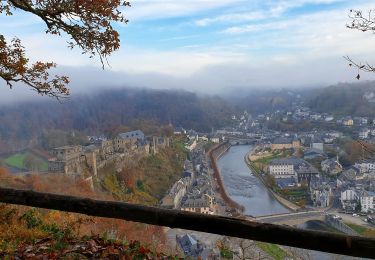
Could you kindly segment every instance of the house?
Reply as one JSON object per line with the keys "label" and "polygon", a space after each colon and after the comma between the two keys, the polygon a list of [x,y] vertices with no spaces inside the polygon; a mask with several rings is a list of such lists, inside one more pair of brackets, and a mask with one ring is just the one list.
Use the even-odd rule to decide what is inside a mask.
{"label": "house", "polygon": [[209,247],[192,235],[188,234],[186,234],[182,236],[177,235],[176,237],[176,241],[180,248],[186,258],[191,259],[198,259],[207,260],[209,259],[216,260],[220,259],[220,252]]}
{"label": "house", "polygon": [[123,139],[134,140],[143,140],[144,138],[144,133],[140,130],[136,130],[134,131],[127,132],[123,133],[120,133],[118,136]]}
{"label": "house", "polygon": [[200,133],[198,135],[198,139],[204,141],[209,141],[209,139],[207,135],[208,134],[204,134]]}
{"label": "house", "polygon": [[[286,159],[275,159],[270,162],[269,167],[269,173],[275,177],[276,179],[281,178],[293,178],[299,183],[306,183],[308,186],[312,177],[319,177],[319,172],[316,168],[306,161],[302,159],[296,158],[288,158]],[[294,182],[289,182],[289,186]]]}
{"label": "house", "polygon": [[315,177],[311,179],[310,186],[310,197],[312,202],[315,207],[327,207],[329,206],[331,202],[332,192],[331,186],[328,184],[323,182],[318,178]]}
{"label": "house", "polygon": [[368,123],[368,119],[365,117],[361,117],[360,123],[363,125],[367,125]]}
{"label": "house", "polygon": [[343,119],[342,122],[344,126],[353,126],[354,124],[354,122],[352,118],[348,117],[347,117]]}
{"label": "house", "polygon": [[271,145],[271,149],[274,150],[290,149],[295,148],[299,148],[301,147],[301,143],[300,140],[296,139],[289,138],[283,137],[285,138],[276,138],[272,144]]}
{"label": "house", "polygon": [[189,185],[190,180],[187,180],[187,178],[182,178],[176,182],[172,187],[168,194],[163,198],[161,204],[163,207],[170,208],[178,208],[180,205],[182,199],[185,195],[187,191],[187,189]]}
{"label": "house", "polygon": [[310,186],[310,182],[312,178],[320,176],[319,175],[319,171],[313,166],[307,162],[303,160],[300,160],[300,163],[294,165],[295,173],[296,171],[298,183],[305,183],[309,186]]}
{"label": "house", "polygon": [[270,174],[276,178],[291,178],[291,177],[295,178],[297,177],[295,172],[294,169],[294,165],[291,159],[273,159],[269,164],[268,168],[269,174]]}
{"label": "house", "polygon": [[[270,162],[268,167],[268,171],[274,178],[279,179],[293,179],[301,183],[305,183],[309,184],[312,177],[317,177],[319,174],[318,170],[306,161],[298,158],[288,158],[286,159],[275,159]],[[292,185],[296,181],[286,181],[278,183],[279,186]]]}
{"label": "house", "polygon": [[364,128],[360,130],[358,136],[359,134],[359,139],[367,139],[369,137],[370,131],[368,128]]}
{"label": "house", "polygon": [[316,121],[320,119],[321,119],[322,115],[321,117],[321,114],[316,113],[312,113],[310,116],[311,119]]}
{"label": "house", "polygon": [[323,172],[328,174],[331,175],[336,175],[341,172],[342,172],[343,168],[342,166],[339,162],[338,157],[335,159],[327,159],[321,162],[321,167]]}
{"label": "house", "polygon": [[325,134],[328,136],[334,138],[338,138],[342,137],[342,133],[337,131],[329,131],[329,132]]}
{"label": "house", "polygon": [[358,169],[359,169],[360,174],[368,173],[375,170],[375,163],[372,161],[368,161],[364,160],[364,161],[357,163],[354,164],[354,167]]}
{"label": "house", "polygon": [[191,151],[196,148],[197,143],[196,139],[191,139],[193,140],[189,140],[188,143],[185,144],[185,148],[189,150],[190,151]]}
{"label": "house", "polygon": [[361,211],[366,213],[375,211],[375,192],[369,191],[364,191],[360,196]]}
{"label": "house", "polygon": [[218,137],[211,137],[210,140],[212,143],[219,143],[220,142],[220,138]]}
{"label": "house", "polygon": [[349,211],[355,211],[359,201],[359,198],[357,193],[354,189],[348,188],[350,189],[345,189],[343,192],[342,190],[340,198],[341,204],[343,209]]}
{"label": "house", "polygon": [[314,137],[311,142],[311,148],[316,149],[322,151],[324,150],[323,145],[324,147],[323,142],[320,138]]}
{"label": "house", "polygon": [[137,148],[137,141],[142,140],[140,141],[144,140],[144,134],[141,130],[137,130],[135,131],[127,132],[118,134],[117,136],[114,140],[114,148],[116,152],[124,152],[128,150],[133,150]]}
{"label": "house", "polygon": [[348,168],[342,173],[342,174],[347,181],[356,180],[356,176],[361,175],[361,171],[358,167],[352,166]]}
{"label": "house", "polygon": [[202,194],[204,195],[200,198],[194,199],[195,198],[187,199],[181,206],[181,210],[186,211],[212,215],[214,214],[213,205],[213,197],[210,196],[206,194]]}
{"label": "house", "polygon": [[323,138],[324,143],[327,144],[332,144],[334,142],[335,138],[328,136],[327,136]]}

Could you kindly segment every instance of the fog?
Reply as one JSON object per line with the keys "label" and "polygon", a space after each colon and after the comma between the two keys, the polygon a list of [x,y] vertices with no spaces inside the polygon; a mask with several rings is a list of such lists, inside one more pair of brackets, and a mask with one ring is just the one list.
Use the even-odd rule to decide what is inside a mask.
{"label": "fog", "polygon": [[[318,61],[314,60],[306,60],[294,61],[287,65],[283,62],[269,62],[265,61],[261,64],[251,64],[243,62],[226,63],[207,66],[197,72],[187,76],[173,76],[168,74],[145,72],[130,72],[116,71],[107,66],[104,70],[96,67],[82,66],[73,67],[61,66],[54,70],[51,74],[68,75],[71,81],[70,85],[71,97],[80,94],[88,94],[102,90],[127,87],[138,88],[167,89],[180,89],[200,94],[219,95],[232,95],[236,92],[250,92],[254,89],[298,89],[329,86],[341,82],[356,82],[357,71],[350,68],[343,57],[322,59]],[[6,84],[1,80],[2,93],[0,97],[0,105],[29,100],[45,100],[49,97],[40,97],[36,92],[21,84],[15,84],[11,90]],[[375,73],[361,73],[360,81],[375,80]]]}

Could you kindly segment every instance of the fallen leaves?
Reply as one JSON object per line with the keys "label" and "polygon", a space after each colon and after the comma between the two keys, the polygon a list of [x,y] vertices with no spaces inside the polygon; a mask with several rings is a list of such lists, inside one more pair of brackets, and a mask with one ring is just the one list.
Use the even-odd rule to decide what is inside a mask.
{"label": "fallen leaves", "polygon": [[28,244],[21,244],[13,254],[0,253],[0,258],[4,258],[7,257],[11,259],[127,259],[175,259],[175,256],[168,256],[162,253],[153,252],[145,246],[141,245],[139,241],[132,241],[129,243],[125,243],[122,241],[104,239],[98,236],[91,237],[87,237],[80,240],[74,239],[66,241],[66,247],[61,250],[55,250],[56,242],[53,238],[45,238],[35,241],[32,245]]}

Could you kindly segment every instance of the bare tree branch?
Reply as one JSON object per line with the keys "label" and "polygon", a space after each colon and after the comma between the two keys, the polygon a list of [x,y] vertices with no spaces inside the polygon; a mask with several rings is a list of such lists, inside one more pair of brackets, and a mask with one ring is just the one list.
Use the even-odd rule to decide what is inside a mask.
{"label": "bare tree branch", "polygon": [[[351,18],[351,22],[346,25],[347,28],[352,29],[358,30],[364,32],[371,31],[375,34],[375,17],[374,12],[375,10],[369,10],[367,15],[363,15],[363,12],[358,10],[350,10],[349,15],[350,20]],[[360,71],[369,72],[375,72],[375,67],[371,65],[367,62],[363,63],[359,62],[359,63],[354,61],[353,59],[348,56],[343,57],[349,62],[349,66],[356,68],[358,71],[356,78],[359,80],[360,78]]]}

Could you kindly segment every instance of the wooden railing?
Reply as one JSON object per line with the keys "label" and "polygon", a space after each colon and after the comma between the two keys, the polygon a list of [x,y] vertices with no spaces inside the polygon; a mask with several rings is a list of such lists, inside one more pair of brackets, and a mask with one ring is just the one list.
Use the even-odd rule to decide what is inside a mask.
{"label": "wooden railing", "polygon": [[192,230],[248,239],[295,247],[345,255],[371,258],[375,258],[375,239],[324,232],[304,230],[290,227],[264,223],[261,223],[226,217],[200,214],[174,210],[168,210],[159,208],[112,201],[102,201],[85,198],[36,192],[27,190],[20,190],[5,188],[0,188],[0,202],[78,213],[94,216],[121,219],[155,225]]}

